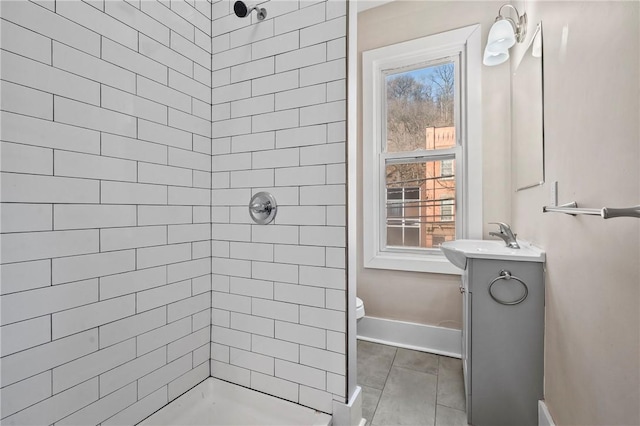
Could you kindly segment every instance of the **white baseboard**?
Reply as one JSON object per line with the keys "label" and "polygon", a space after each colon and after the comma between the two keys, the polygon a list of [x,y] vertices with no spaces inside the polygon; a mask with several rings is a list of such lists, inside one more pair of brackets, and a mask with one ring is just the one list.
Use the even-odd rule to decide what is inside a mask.
{"label": "white baseboard", "polygon": [[360,386],[356,386],[355,390],[349,401],[345,404],[334,400],[333,405],[332,421],[331,426],[360,426],[363,420],[362,415],[362,390]]}
{"label": "white baseboard", "polygon": [[556,426],[548,410],[548,408],[543,400],[539,400],[538,407],[538,418],[539,418],[538,422],[539,426]]}
{"label": "white baseboard", "polygon": [[384,344],[457,358],[461,358],[461,330],[426,325],[365,316],[357,322],[357,338],[361,340]]}

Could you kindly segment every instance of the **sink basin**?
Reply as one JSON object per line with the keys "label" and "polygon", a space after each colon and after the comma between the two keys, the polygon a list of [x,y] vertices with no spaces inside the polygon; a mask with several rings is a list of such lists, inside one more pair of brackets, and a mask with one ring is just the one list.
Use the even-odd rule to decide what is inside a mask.
{"label": "sink basin", "polygon": [[514,249],[506,246],[503,241],[495,240],[465,240],[463,239],[442,243],[440,247],[445,256],[452,264],[461,269],[466,269],[467,259],[472,258],[499,260],[524,261],[533,262],[545,262],[545,252],[538,248],[533,246],[529,242],[518,240],[521,249]]}

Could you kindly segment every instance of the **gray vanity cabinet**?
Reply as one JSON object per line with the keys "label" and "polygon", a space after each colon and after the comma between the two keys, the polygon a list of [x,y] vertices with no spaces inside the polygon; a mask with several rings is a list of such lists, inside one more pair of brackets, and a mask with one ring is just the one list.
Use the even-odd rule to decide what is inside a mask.
{"label": "gray vanity cabinet", "polygon": [[543,262],[493,260],[469,258],[463,277],[463,361],[468,421],[473,426],[522,426],[538,424],[537,411],[538,400],[543,399],[544,335],[544,287]]}

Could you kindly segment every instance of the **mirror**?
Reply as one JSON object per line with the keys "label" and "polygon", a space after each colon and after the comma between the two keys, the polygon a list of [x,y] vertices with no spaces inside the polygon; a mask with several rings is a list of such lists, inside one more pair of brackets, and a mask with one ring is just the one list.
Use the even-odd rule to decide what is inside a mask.
{"label": "mirror", "polygon": [[539,23],[519,63],[513,68],[512,81],[512,148],[516,187],[517,191],[537,186],[544,183],[544,131],[543,108],[543,85],[542,24]]}

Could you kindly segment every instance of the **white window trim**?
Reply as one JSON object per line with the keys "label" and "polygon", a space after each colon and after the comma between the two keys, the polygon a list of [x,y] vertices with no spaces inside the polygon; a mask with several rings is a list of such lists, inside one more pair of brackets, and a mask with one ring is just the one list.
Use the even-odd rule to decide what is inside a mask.
{"label": "white window trim", "polygon": [[363,108],[363,236],[364,268],[400,270],[460,275],[462,271],[451,264],[441,252],[421,253],[414,251],[384,251],[380,238],[383,225],[384,203],[381,194],[383,174],[379,151],[372,141],[379,141],[384,124],[381,114],[383,87],[382,70],[406,66],[435,58],[456,55],[460,57],[460,94],[461,106],[460,122],[462,150],[456,163],[456,172],[460,177],[456,195],[463,207],[456,210],[460,226],[456,234],[465,238],[482,239],[482,157],[481,64],[481,37],[480,24],[454,30],[364,52],[362,56]]}

